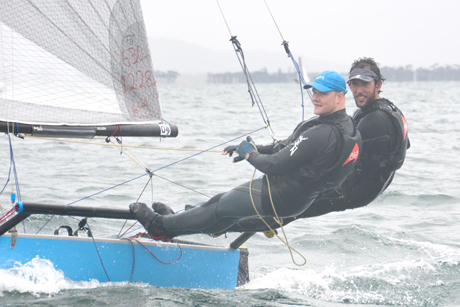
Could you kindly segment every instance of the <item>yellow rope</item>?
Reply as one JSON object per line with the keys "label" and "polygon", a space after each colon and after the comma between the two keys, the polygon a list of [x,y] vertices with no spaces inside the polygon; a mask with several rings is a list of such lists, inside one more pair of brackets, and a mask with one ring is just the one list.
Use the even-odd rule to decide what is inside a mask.
{"label": "yellow rope", "polygon": [[116,147],[124,154],[128,157],[134,162],[147,171],[150,172],[150,170],[144,163],[139,160],[135,154],[132,154],[126,150],[123,149],[124,145],[117,144],[110,139],[111,144]]}
{"label": "yellow rope", "polygon": [[[141,146],[133,145],[122,145],[123,147],[130,148],[152,149],[159,150],[180,151],[201,152],[201,151],[206,152],[221,153],[221,151],[219,150],[207,150],[205,151],[201,149],[191,149],[164,147]],[[118,145],[116,144],[101,143],[91,142],[80,141],[64,139],[55,138],[39,137],[25,135],[21,135],[21,137],[26,138],[30,138],[47,140],[64,142],[71,143],[75,143],[86,144],[102,146],[118,147]]]}
{"label": "yellow rope", "polygon": [[[279,217],[275,208],[271,193],[270,184],[267,174],[266,177],[268,190],[270,202],[273,210],[275,214],[274,220],[280,227],[283,233],[284,240],[276,233],[264,219],[259,212],[256,207],[252,194],[252,185],[256,172],[255,168],[249,185],[249,191],[251,202],[256,213],[261,220],[267,227],[271,232],[275,234],[278,239],[288,247],[291,257],[293,263],[298,266],[304,266],[307,262],[306,258],[297,250],[291,246],[288,240],[285,230],[284,230],[282,221]],[[294,258],[293,251],[297,254],[303,259],[303,263],[298,264]],[[257,151],[257,148],[254,143],[250,143],[255,147]]]}
{"label": "yellow rope", "polygon": [[[94,145],[116,147],[134,162],[146,170],[150,172],[150,169],[143,163],[139,160],[135,154],[132,154],[127,151],[128,150],[122,149],[127,147],[132,148],[141,148],[148,149],[167,150],[190,151],[202,151],[204,150],[192,149],[166,148],[145,146],[125,145],[118,144],[110,140],[110,144],[106,143],[87,142],[64,139],[55,138],[37,137],[31,136],[21,135],[21,137],[40,139],[65,142],[72,143],[89,144]],[[287,246],[289,250],[293,263],[298,266],[302,266],[306,264],[307,260],[300,252],[295,249],[289,244],[288,239],[283,227],[282,222],[278,215],[273,202],[271,194],[270,185],[269,181],[268,176],[266,176],[268,187],[269,196],[272,207],[275,214],[274,221],[279,224],[284,236],[284,240],[276,234],[277,238]],[[252,206],[259,217],[271,232],[276,233],[264,219],[258,211],[255,205],[252,194],[252,184],[257,169],[255,169],[249,185],[249,190]],[[304,262],[300,264],[295,261],[294,257],[293,252],[297,253],[304,261]],[[215,150],[209,150],[205,152],[222,152]],[[255,148],[257,147],[253,144]]]}

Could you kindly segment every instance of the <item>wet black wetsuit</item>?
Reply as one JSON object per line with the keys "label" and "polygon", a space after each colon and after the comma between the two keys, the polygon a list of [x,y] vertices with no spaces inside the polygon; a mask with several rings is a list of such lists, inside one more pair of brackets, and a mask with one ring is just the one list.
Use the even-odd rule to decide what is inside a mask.
{"label": "wet black wetsuit", "polygon": [[[262,216],[270,217],[274,215],[268,192],[269,186],[278,216],[283,217],[293,217],[305,211],[315,198],[327,191],[338,187],[353,170],[356,161],[361,147],[361,138],[352,119],[347,115],[345,110],[341,110],[326,116],[322,116],[300,123],[289,138],[276,144],[265,146],[258,146],[258,151],[251,154],[247,161],[266,175],[252,182],[252,198],[257,209]],[[248,182],[233,189],[228,192],[217,195],[202,205],[178,214],[160,216],[154,220],[155,228],[165,231],[167,236],[171,237],[183,234],[200,233],[207,233],[212,234],[224,232],[235,223],[246,218],[253,218],[257,216],[251,201]]]}
{"label": "wet black wetsuit", "polygon": [[[406,149],[410,147],[407,131],[407,124],[401,111],[386,99],[378,99],[369,107],[357,111],[354,116],[362,136],[363,142],[362,156],[353,175],[346,180],[338,192],[328,195],[311,205],[309,209],[298,217],[301,218],[318,216],[331,212],[362,207],[367,205],[377,198],[380,194],[388,188],[394,177],[396,170],[401,167],[405,159]],[[398,116],[403,123],[398,123]]]}
{"label": "wet black wetsuit", "polygon": [[[359,110],[353,115],[362,137],[362,154],[353,174],[349,176],[339,189],[325,193],[312,203],[307,210],[297,216],[284,219],[284,225],[298,218],[305,218],[318,216],[333,212],[362,207],[367,205],[377,198],[391,183],[397,169],[401,167],[404,162],[406,151],[410,146],[407,124],[402,112],[389,101],[383,98],[374,101],[372,105]],[[259,231],[268,230],[265,224],[254,219],[245,219],[226,231]],[[273,228],[279,228],[278,224],[271,219],[265,219]]]}

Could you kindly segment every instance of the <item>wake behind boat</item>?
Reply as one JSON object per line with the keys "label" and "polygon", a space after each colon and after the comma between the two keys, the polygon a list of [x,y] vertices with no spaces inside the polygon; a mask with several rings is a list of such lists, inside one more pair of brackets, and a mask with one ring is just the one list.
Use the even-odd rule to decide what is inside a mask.
{"label": "wake behind boat", "polygon": [[[10,139],[12,174],[16,175],[11,137],[42,137],[83,138],[106,137],[109,142],[113,137],[118,141],[123,137],[174,137],[178,135],[178,128],[163,118],[139,0],[79,1],[19,1],[12,5],[9,1],[0,0],[1,73],[0,112],[0,131],[6,133]],[[59,199],[54,204],[42,203],[38,200],[22,200],[17,178],[14,177],[15,190],[12,194],[12,208],[6,210],[0,220],[0,269],[8,269],[31,261],[36,257],[50,261],[69,278],[75,281],[139,281],[158,286],[200,288],[234,288],[248,282],[247,250],[239,246],[253,234],[243,234],[228,246],[219,247],[176,240],[169,242],[155,242],[146,236],[112,239],[100,238],[85,226],[86,218],[103,218],[129,220],[135,219],[128,210],[70,205],[59,205]],[[30,216],[43,214],[84,217],[75,232],[67,224],[53,233],[26,234],[16,230],[17,224],[28,221]],[[78,231],[85,231],[89,237],[78,236]]]}

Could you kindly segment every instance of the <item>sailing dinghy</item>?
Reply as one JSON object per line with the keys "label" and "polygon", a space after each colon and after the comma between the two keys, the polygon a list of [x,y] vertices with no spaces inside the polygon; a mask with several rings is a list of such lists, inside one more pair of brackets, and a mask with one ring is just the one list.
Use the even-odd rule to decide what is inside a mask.
{"label": "sailing dinghy", "polygon": [[[11,138],[24,136],[66,138],[123,137],[176,137],[179,129],[163,119],[139,0],[20,0],[14,1],[0,0],[0,42],[2,50],[0,57],[1,90],[0,95],[0,130]],[[253,234],[243,234],[228,246],[218,247],[182,241],[160,242],[145,238],[120,238],[114,239],[98,238],[89,232],[87,237],[78,236],[67,226],[53,233],[27,234],[16,230],[16,226],[34,215],[56,215],[89,218],[135,220],[129,210],[106,207],[88,207],[41,203],[36,200],[23,202],[19,196],[12,198],[12,206],[0,219],[0,269],[8,269],[25,264],[37,258],[48,260],[68,278],[74,281],[122,282],[127,281],[148,283],[155,286],[197,288],[234,288],[248,282],[247,250],[239,246]],[[69,235],[62,235],[62,230],[67,230]],[[84,222],[78,229],[85,229]]]}

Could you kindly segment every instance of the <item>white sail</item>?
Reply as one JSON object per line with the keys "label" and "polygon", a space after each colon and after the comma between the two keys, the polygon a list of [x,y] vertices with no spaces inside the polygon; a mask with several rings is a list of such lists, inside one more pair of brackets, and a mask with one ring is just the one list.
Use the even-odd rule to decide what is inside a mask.
{"label": "white sail", "polygon": [[310,82],[310,80],[303,64],[302,59],[300,56],[299,59],[298,64],[300,68],[300,71],[303,77],[305,82],[308,83]]}
{"label": "white sail", "polygon": [[0,81],[2,85],[0,99],[0,121],[7,122],[42,125],[115,125],[129,123],[158,123],[162,116],[140,4],[138,0],[107,0],[103,1],[91,0],[18,0],[13,2],[6,0],[0,0],[1,11],[0,16]]}

